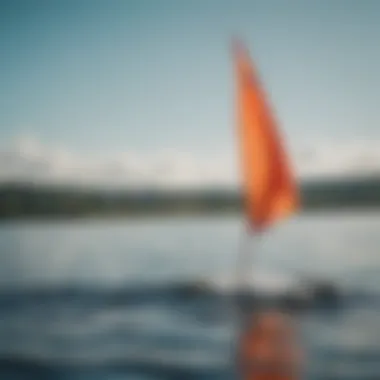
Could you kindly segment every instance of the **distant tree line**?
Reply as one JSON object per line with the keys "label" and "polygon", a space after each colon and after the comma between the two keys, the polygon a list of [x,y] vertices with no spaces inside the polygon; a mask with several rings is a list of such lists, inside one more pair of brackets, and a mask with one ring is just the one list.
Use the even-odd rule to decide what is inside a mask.
{"label": "distant tree line", "polygon": [[[0,184],[0,218],[49,217],[73,217],[99,215],[120,216],[154,214],[214,213],[237,212],[241,210],[243,202],[239,192],[219,189],[199,191],[176,191],[166,192],[157,190],[143,191],[134,191],[96,190],[14,183]],[[380,178],[356,180],[307,182],[301,184],[302,205],[305,211],[310,210],[380,206]]]}

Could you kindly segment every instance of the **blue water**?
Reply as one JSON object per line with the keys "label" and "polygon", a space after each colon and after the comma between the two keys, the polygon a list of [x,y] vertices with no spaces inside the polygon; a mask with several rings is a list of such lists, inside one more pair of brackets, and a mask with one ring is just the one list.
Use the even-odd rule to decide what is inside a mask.
{"label": "blue water", "polygon": [[[0,379],[234,379],[233,364],[234,319],[230,304],[226,299],[228,288],[220,288],[221,297],[189,297],[178,291],[179,285],[203,279],[216,283],[230,275],[236,264],[236,253],[242,229],[238,218],[186,217],[159,219],[4,223],[0,227]],[[262,279],[265,287],[281,289],[286,281],[300,276],[323,278],[334,281],[341,291],[344,302],[335,310],[314,308],[306,313],[294,315],[299,325],[308,359],[306,379],[380,379],[380,213],[370,213],[318,214],[302,216],[280,226],[253,244],[254,256],[254,277]]]}

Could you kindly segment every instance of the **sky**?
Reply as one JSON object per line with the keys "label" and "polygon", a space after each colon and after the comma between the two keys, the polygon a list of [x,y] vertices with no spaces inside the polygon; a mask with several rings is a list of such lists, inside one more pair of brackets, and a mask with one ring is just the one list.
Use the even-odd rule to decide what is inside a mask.
{"label": "sky", "polygon": [[367,0],[291,0],[285,1],[259,0],[180,0],[76,0],[0,0],[0,181],[15,180],[85,183],[102,183],[127,186],[155,184],[173,186],[233,185],[237,182],[236,145],[234,118],[234,82],[230,49],[231,37],[239,36],[250,50],[274,109],[298,176],[341,176],[380,172],[380,118],[378,110],[380,95],[380,22],[380,2]]}

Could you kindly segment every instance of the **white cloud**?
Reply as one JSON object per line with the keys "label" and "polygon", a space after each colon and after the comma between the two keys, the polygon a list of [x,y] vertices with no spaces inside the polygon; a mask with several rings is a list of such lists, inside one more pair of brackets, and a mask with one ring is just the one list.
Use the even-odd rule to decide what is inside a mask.
{"label": "white cloud", "polygon": [[136,152],[86,155],[44,145],[37,140],[23,137],[0,149],[0,182],[11,181],[28,181],[42,183],[85,185],[96,185],[112,187],[153,187],[157,188],[200,187],[211,185],[219,185],[226,186],[234,183],[233,176],[233,163],[225,159],[223,164],[219,156],[201,157],[178,151],[162,151],[142,154]]}
{"label": "white cloud", "polygon": [[[0,182],[11,181],[24,181],[85,186],[90,185],[113,187],[144,188],[150,187],[171,189],[180,188],[198,188],[213,186],[236,187],[238,183],[237,159],[234,152],[211,153],[207,155],[170,150],[146,153],[130,152],[120,152],[113,154],[99,154],[87,155],[43,144],[36,139],[22,137],[0,148]],[[292,152],[292,160],[295,165],[297,175],[301,177],[342,177],[380,174],[380,141],[341,141],[339,142],[316,142],[299,144]]]}
{"label": "white cloud", "polygon": [[380,140],[353,140],[349,141],[340,141],[318,142],[305,143],[297,149],[294,162],[298,175],[302,177],[360,177],[372,175],[380,175]]}

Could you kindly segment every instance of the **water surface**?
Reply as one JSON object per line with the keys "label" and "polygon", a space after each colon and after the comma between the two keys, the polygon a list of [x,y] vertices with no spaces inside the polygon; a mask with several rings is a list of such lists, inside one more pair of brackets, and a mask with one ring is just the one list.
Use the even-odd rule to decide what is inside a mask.
{"label": "water surface", "polygon": [[[234,319],[227,306],[208,299],[183,297],[172,290],[180,283],[208,279],[215,281],[230,276],[236,265],[237,251],[242,232],[239,218],[182,217],[178,218],[127,220],[85,220],[54,222],[3,223],[0,227],[0,378],[35,379],[228,379],[234,376],[232,363]],[[300,216],[278,227],[252,243],[254,276],[264,282],[264,286],[281,287],[286,279],[302,276],[332,279],[348,300],[340,310],[317,310],[298,316],[309,358],[307,379],[378,379],[380,375],[380,307],[380,258],[378,252],[380,244],[380,213],[332,213]]]}

